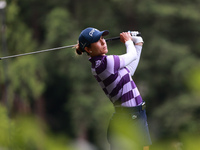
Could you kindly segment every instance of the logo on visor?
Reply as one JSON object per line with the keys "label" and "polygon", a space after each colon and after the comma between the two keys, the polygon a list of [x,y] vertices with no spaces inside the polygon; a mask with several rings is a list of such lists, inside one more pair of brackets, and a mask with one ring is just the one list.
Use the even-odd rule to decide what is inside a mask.
{"label": "logo on visor", "polygon": [[97,31],[97,29],[92,29],[89,33],[90,36],[92,37],[95,31]]}

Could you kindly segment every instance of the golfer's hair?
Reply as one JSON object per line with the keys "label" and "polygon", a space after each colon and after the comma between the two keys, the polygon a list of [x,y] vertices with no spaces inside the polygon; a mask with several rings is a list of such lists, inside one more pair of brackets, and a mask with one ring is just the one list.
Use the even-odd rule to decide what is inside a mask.
{"label": "golfer's hair", "polygon": [[86,52],[88,56],[90,54],[84,50],[80,47],[79,43],[74,46],[74,47],[76,50],[76,54],[81,55],[84,53],[82,52]]}
{"label": "golfer's hair", "polygon": [[80,44],[77,44],[74,46],[76,50],[76,54],[81,55],[83,54],[83,52],[80,46],[78,45]]}

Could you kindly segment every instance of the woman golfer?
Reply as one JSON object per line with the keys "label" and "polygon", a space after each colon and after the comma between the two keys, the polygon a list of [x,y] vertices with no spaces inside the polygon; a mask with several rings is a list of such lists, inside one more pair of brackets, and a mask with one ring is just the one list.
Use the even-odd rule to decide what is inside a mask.
{"label": "woman golfer", "polygon": [[80,55],[86,52],[90,56],[89,60],[91,63],[91,69],[92,73],[105,93],[113,104],[115,109],[115,112],[112,117],[108,129],[108,140],[110,144],[111,150],[130,150],[148,150],[151,143],[147,121],[146,112],[144,107],[145,103],[142,98],[140,94],[136,85],[132,79],[132,77],[138,65],[142,49],[143,41],[142,37],[135,35],[138,33],[137,31],[120,33],[120,41],[125,44],[126,49],[126,53],[122,55],[105,55],[108,53],[107,44],[103,36],[109,35],[109,31],[100,31],[97,29],[89,27],[85,29],[80,33],[78,45],[77,43],[76,48],[76,53]]}

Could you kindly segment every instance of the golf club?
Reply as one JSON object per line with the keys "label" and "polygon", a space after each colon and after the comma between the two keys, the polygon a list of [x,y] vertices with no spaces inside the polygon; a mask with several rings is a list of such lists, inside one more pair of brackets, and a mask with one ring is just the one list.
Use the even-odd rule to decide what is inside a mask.
{"label": "golf club", "polygon": [[[46,49],[32,52],[20,54],[8,56],[2,57],[0,57],[0,60],[12,58],[17,57],[28,55],[36,54],[45,52],[58,50],[67,48],[71,48],[75,46],[76,44],[75,45],[71,45],[65,46],[54,48]],[[120,38],[120,36],[116,37],[114,37],[106,39],[105,38],[106,42],[114,41],[115,40],[119,40]],[[136,36],[140,36],[141,34],[140,33]]]}

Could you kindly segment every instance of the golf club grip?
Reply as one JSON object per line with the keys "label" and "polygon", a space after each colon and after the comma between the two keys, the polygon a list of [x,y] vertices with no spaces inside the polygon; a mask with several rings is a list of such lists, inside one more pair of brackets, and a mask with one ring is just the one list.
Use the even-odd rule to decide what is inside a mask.
{"label": "golf club grip", "polygon": [[[114,37],[106,39],[104,40],[107,42],[117,40],[121,39],[120,38],[120,36],[116,37]],[[140,33],[138,34],[137,35],[137,36],[141,36],[141,33]]]}

